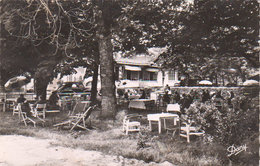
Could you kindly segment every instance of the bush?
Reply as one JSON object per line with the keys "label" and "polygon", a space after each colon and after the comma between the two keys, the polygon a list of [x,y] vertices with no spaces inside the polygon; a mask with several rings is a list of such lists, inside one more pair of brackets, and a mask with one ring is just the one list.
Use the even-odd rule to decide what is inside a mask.
{"label": "bush", "polygon": [[[259,114],[257,105],[253,104],[253,102],[248,101],[248,109],[235,109],[231,108],[227,105],[225,105],[220,109],[215,107],[214,103],[206,102],[205,104],[196,102],[191,105],[189,109],[186,111],[188,118],[194,120],[196,124],[200,125],[207,135],[215,141],[217,141],[222,144],[230,146],[231,144],[239,145],[246,139],[252,136],[256,133],[258,133],[258,116]],[[237,101],[238,104],[241,101]],[[235,100],[240,100],[239,98]]]}

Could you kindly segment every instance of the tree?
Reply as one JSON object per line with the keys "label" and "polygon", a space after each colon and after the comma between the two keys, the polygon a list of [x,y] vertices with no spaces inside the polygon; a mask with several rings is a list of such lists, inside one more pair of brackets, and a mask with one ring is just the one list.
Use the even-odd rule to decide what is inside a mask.
{"label": "tree", "polygon": [[[62,56],[66,59],[73,59],[74,54],[67,53],[71,50],[81,48],[80,41],[84,39],[92,40],[98,43],[98,47],[100,67],[102,102],[101,101],[103,115],[106,117],[114,117],[116,110],[115,89],[113,52],[117,49],[135,51],[133,52],[144,51],[150,44],[154,46],[163,46],[169,41],[160,39],[160,30],[158,33],[158,28],[161,28],[161,24],[167,22],[167,19],[172,16],[167,16],[167,9],[172,11],[169,13],[174,13],[175,3],[158,1],[111,1],[107,0],[99,1],[51,1],[33,0],[21,1],[13,6],[6,0],[1,2],[8,4],[10,10],[4,10],[7,12],[6,17],[9,22],[5,25],[10,25],[9,33],[19,38],[26,39],[30,41],[37,46],[41,55],[47,56],[60,56],[59,52],[62,52]],[[50,46],[50,50],[44,52],[45,44]],[[83,47],[90,47],[91,42]],[[163,9],[163,14],[161,14],[160,9]],[[119,45],[115,45],[118,39]],[[162,27],[165,30],[169,27]],[[14,24],[14,22],[19,23],[21,24]],[[151,19],[146,19],[152,16]],[[122,24],[123,21],[127,24]],[[170,25],[173,24],[172,20]],[[158,21],[160,24],[156,24]],[[157,44],[163,41],[163,43]],[[146,32],[141,32],[143,30]],[[143,36],[143,38],[138,37]],[[117,47],[121,45],[122,47]]]}
{"label": "tree", "polygon": [[[39,52],[48,59],[54,60],[60,49],[68,57],[67,51],[74,48],[79,47],[78,43],[79,36],[89,37],[93,36],[98,40],[101,64],[102,94],[103,94],[102,101],[102,109],[105,115],[113,116],[115,112],[115,86],[113,80],[113,59],[111,39],[111,25],[110,20],[113,16],[111,12],[114,4],[107,1],[101,2],[92,2],[54,1],[48,1],[30,0],[28,1],[20,1],[14,4],[11,2],[5,1],[1,1],[5,8],[4,12],[2,15],[6,20],[5,25],[8,32],[14,37],[31,41],[32,43],[36,45]],[[39,89],[45,89],[47,82],[51,79],[42,79],[43,74],[45,76],[50,70],[46,70],[47,62],[43,60],[42,63],[37,67],[42,71],[37,75],[39,81],[35,81],[42,84]],[[51,63],[51,68],[52,70],[55,63]],[[46,46],[51,47],[46,50]],[[53,74],[47,74],[48,77]],[[51,55],[55,58],[50,58]]]}
{"label": "tree", "polygon": [[170,43],[168,52],[163,55],[164,62],[164,66],[176,66],[181,71],[196,76],[198,72],[203,78],[209,78],[218,82],[217,80],[225,75],[229,75],[228,70],[230,68],[235,68],[239,77],[243,79],[245,73],[241,71],[241,67],[254,68],[258,67],[258,52],[259,54],[258,37],[259,28],[258,21],[258,10],[257,6],[258,4],[256,0],[242,1],[243,0],[227,1],[216,1],[212,0],[208,1],[202,0],[196,0],[192,6],[188,6],[181,11],[175,19],[179,24],[179,29],[173,34],[173,38],[169,40]]}

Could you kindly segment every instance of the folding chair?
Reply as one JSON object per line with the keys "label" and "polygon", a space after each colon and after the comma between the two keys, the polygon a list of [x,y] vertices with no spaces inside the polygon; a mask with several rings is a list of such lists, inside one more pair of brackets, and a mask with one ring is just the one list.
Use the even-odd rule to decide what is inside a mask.
{"label": "folding chair", "polygon": [[82,114],[77,115],[79,116],[75,119],[76,120],[71,122],[73,125],[71,129],[69,130],[73,130],[75,127],[83,128],[82,129],[88,130],[86,127],[86,121],[89,117],[90,116],[92,111],[93,111],[96,106],[95,104],[94,106],[87,107],[89,108]]}
{"label": "folding chair", "polygon": [[38,123],[35,121],[40,120],[42,122],[46,122],[40,118],[33,119],[32,117],[28,117],[26,112],[24,112],[23,113],[21,104],[18,104],[17,106],[17,110],[18,108],[20,113],[21,119],[21,120],[25,125],[26,127],[27,125],[27,123],[33,123],[34,127],[36,127],[36,123]]}
{"label": "folding chair", "polygon": [[140,120],[142,116],[137,114],[128,114],[130,115],[126,115],[123,120],[123,133],[124,131],[127,136],[129,132],[133,132],[138,131],[139,133],[141,124],[139,121],[136,120],[138,119]]}
{"label": "folding chair", "polygon": [[[82,128],[83,129],[88,130],[86,126],[86,121],[89,117],[92,111],[96,106],[96,105],[94,106],[89,106],[86,111],[83,112],[85,113],[79,113],[75,115],[71,116],[68,117],[68,119],[60,123],[54,125],[54,127],[68,125],[70,126],[73,125],[70,130],[72,130],[76,127]],[[84,108],[86,108],[85,106]]]}
{"label": "folding chair", "polygon": [[189,120],[188,122],[184,122],[183,125],[182,127],[181,125],[181,131],[180,136],[184,137],[186,138],[188,143],[190,143],[190,136],[194,135],[197,136],[202,136],[206,133],[203,131],[199,131],[201,130],[197,127],[190,125],[192,124]]}

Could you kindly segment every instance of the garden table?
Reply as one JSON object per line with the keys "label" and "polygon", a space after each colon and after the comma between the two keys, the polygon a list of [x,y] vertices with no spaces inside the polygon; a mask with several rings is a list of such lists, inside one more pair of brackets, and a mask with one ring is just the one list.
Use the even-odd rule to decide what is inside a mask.
{"label": "garden table", "polygon": [[135,100],[130,100],[128,108],[131,109],[131,108],[138,109],[146,110],[148,108],[154,106],[155,101],[150,99],[133,99]]}
{"label": "garden table", "polygon": [[[180,117],[176,114],[168,113],[158,113],[154,114],[149,114],[148,113],[147,118],[149,122],[149,126],[151,131],[152,131],[152,122],[154,122],[158,123],[158,131],[160,135],[161,132],[161,121],[164,119],[171,119],[171,117],[174,121],[174,125],[177,125],[177,121],[179,118]],[[164,120],[164,126],[166,129],[166,125]]]}

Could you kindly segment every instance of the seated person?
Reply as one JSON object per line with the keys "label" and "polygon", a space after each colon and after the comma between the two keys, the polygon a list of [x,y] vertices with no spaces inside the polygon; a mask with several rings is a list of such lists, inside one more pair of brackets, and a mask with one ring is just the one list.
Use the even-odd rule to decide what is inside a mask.
{"label": "seated person", "polygon": [[46,104],[46,100],[42,97],[44,96],[39,96],[39,100],[34,103],[33,107],[36,107],[38,103],[39,104]]}
{"label": "seated person", "polygon": [[19,94],[21,95],[17,98],[17,103],[24,103],[26,101],[26,97],[25,99],[23,94]]}
{"label": "seated person", "polygon": [[27,103],[27,99],[25,102],[21,104],[22,113],[23,112],[25,112],[27,116],[30,116],[28,117],[32,116],[31,110],[28,102]]}
{"label": "seated person", "polygon": [[49,100],[48,104],[49,102],[49,107],[52,109],[59,109],[59,105],[58,107],[57,103],[59,99],[59,98],[56,91],[53,91],[50,97],[49,96]]}
{"label": "seated person", "polygon": [[165,92],[164,96],[163,94],[163,99],[164,105],[166,105],[170,103],[170,99],[171,100],[169,95],[168,92]]}
{"label": "seated person", "polygon": [[21,108],[23,113],[24,111],[27,115],[28,116],[32,115],[31,114],[30,110],[31,111],[29,104],[23,94],[19,94],[21,95],[18,97],[16,102],[19,104],[21,104]]}

